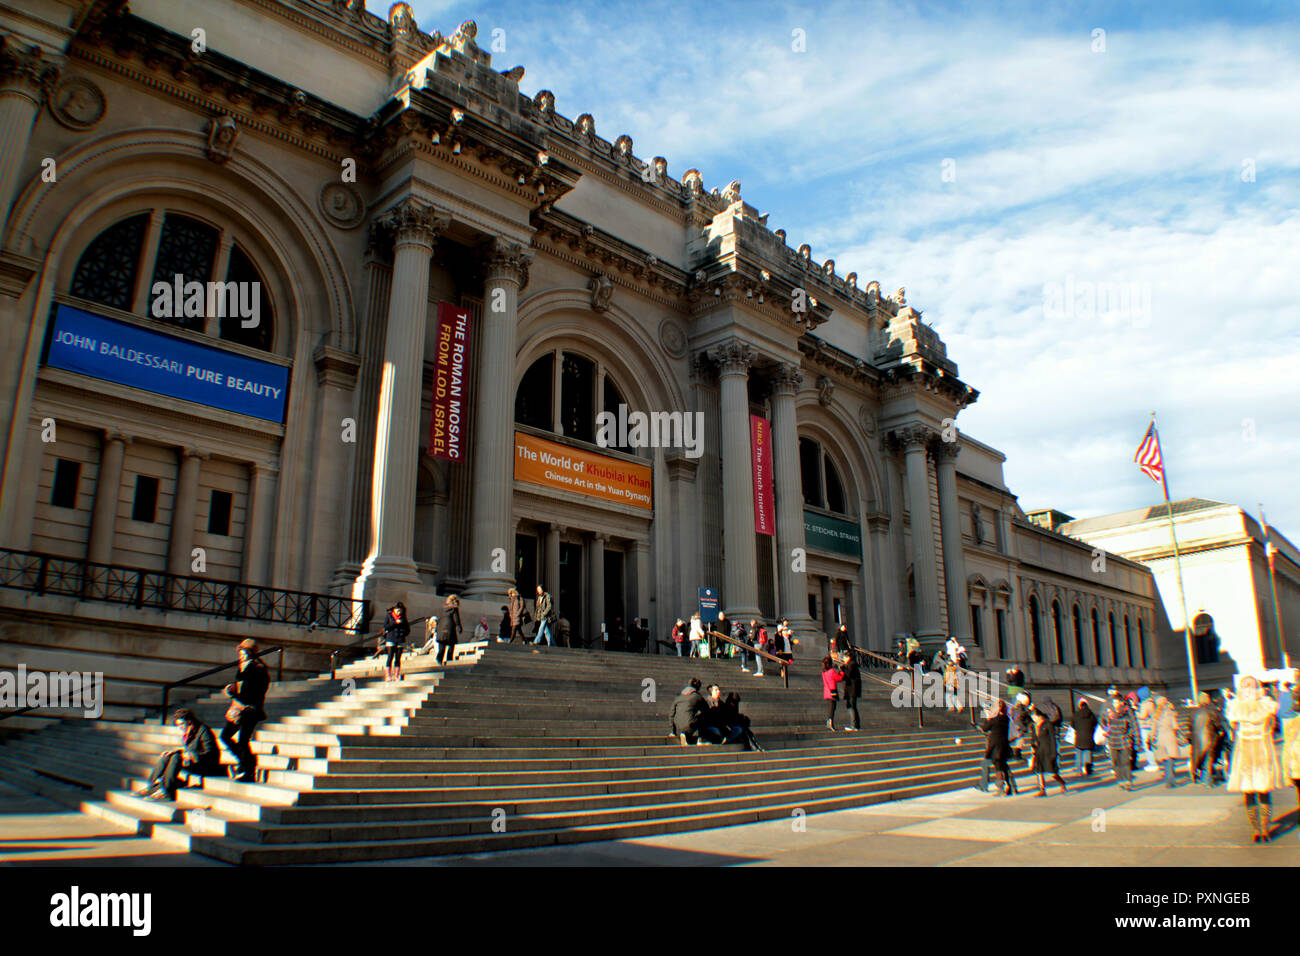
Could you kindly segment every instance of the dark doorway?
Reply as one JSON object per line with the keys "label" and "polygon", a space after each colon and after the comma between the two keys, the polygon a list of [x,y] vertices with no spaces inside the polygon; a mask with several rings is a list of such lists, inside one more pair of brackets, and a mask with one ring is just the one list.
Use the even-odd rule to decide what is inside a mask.
{"label": "dark doorway", "polygon": [[570,543],[561,542],[559,559],[560,567],[560,592],[558,596],[558,612],[569,623],[569,646],[583,646],[579,636],[584,633],[582,579],[582,545]]}
{"label": "dark doorway", "polygon": [[517,534],[514,576],[516,588],[525,601],[530,601],[535,595],[535,589],[538,582],[538,539],[535,535]]}
{"label": "dark doorway", "polygon": [[604,553],[604,576],[605,592],[603,604],[605,621],[609,632],[608,649],[615,650],[625,650],[626,632],[626,614],[624,604],[624,553],[606,549]]}

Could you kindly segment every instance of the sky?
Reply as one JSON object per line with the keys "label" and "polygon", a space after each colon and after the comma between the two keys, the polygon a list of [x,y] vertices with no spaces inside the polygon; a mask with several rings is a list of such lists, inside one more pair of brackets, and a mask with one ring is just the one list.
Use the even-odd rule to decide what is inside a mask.
{"label": "sky", "polygon": [[1156,411],[1171,495],[1235,502],[1300,541],[1300,203],[1300,23],[1296,3],[1032,3],[714,2],[694,4],[609,2],[477,3],[424,0],[412,4],[420,29],[448,34],[469,18],[498,70],[524,65],[523,92],[554,91],[557,110],[571,119],[589,111],[602,138],[631,135],[638,157],[665,156],[674,177],[695,166],[708,190],[740,179],[744,199],[788,233],[791,247],[810,242],[814,258],[890,290],[900,287],[943,339],[962,379],[982,393],[957,419],[962,431],[1006,453],[1005,478],[1025,511],[1051,506],[1078,518],[1158,504],[1163,492],[1132,463],[1152,413]]}

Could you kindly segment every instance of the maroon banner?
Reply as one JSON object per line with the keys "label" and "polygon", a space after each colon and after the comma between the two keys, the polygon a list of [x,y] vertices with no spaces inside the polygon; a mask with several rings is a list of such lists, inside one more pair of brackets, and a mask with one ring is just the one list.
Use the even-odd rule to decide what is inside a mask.
{"label": "maroon banner", "polygon": [[751,439],[755,529],[758,534],[775,535],[775,524],[771,438],[771,426],[768,420],[760,416],[751,414]]}
{"label": "maroon banner", "polygon": [[435,342],[436,365],[434,374],[429,455],[454,462],[462,461],[466,453],[466,435],[468,423],[471,311],[440,301]]}

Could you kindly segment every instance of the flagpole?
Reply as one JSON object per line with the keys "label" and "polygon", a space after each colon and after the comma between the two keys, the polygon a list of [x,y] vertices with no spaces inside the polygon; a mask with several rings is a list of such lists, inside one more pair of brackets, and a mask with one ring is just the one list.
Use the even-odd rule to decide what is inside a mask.
{"label": "flagpole", "polygon": [[1167,481],[1167,471],[1163,448],[1159,445],[1158,428],[1156,424],[1156,412],[1151,412],[1152,427],[1157,446],[1160,450],[1161,466],[1161,480],[1174,553],[1178,588],[1184,616],[1184,632],[1191,687],[1191,699],[1194,705],[1199,697],[1199,691],[1192,638],[1192,624],[1188,611],[1181,567],[1181,557],[1176,537],[1176,533]]}
{"label": "flagpole", "polygon": [[[1265,550],[1269,573],[1275,619],[1281,657],[1280,661],[1283,666],[1289,669],[1291,665],[1285,642],[1276,583],[1274,566],[1277,549],[1270,541],[1270,532],[1266,517],[1264,513],[1262,503],[1258,503],[1259,511],[1265,537]],[[1262,663],[1267,664],[1266,658]]]}

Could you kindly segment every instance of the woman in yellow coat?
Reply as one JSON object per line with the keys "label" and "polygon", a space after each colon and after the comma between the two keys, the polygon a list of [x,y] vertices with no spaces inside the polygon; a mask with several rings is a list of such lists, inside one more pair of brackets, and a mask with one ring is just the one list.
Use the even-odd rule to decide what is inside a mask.
{"label": "woman in yellow coat", "polygon": [[1244,794],[1246,813],[1254,831],[1253,842],[1268,842],[1271,823],[1271,791],[1284,787],[1282,770],[1273,740],[1273,731],[1277,710],[1276,702],[1261,692],[1258,682],[1254,677],[1246,676],[1240,681],[1239,696],[1231,699],[1227,709],[1227,717],[1234,729],[1235,737],[1227,790]]}

